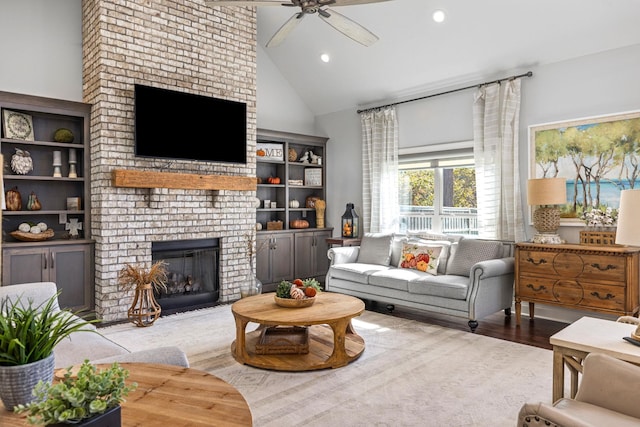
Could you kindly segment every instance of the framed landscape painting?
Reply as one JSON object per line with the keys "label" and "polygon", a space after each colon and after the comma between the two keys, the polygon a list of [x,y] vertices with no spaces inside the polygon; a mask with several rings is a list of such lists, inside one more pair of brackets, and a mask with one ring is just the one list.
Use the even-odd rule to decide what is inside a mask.
{"label": "framed landscape painting", "polygon": [[622,113],[529,126],[530,163],[529,178],[550,178],[559,177],[566,178],[567,186],[567,204],[561,207],[561,225],[586,225],[580,218],[583,213],[593,208],[619,208],[620,190],[640,188],[640,110]]}

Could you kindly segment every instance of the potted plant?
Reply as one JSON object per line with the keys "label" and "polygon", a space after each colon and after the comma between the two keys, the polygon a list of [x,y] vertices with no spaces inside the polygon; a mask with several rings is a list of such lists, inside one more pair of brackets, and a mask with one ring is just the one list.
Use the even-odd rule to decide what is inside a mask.
{"label": "potted plant", "polygon": [[5,297],[0,302],[0,397],[5,407],[10,410],[17,405],[33,401],[32,389],[40,381],[51,382],[53,376],[54,362],[53,348],[62,340],[77,331],[95,332],[94,328],[84,328],[97,320],[84,320],[76,313],[66,310],[60,310],[57,303],[59,292],[36,306],[31,299],[23,303],[20,297],[13,298]]}
{"label": "potted plant", "polygon": [[54,425],[75,424],[81,426],[121,426],[121,404],[127,395],[137,387],[137,383],[125,384],[130,372],[115,362],[108,368],[100,370],[86,359],[75,373],[73,368],[68,368],[63,379],[53,384],[41,381],[36,386],[34,390],[36,400],[25,405],[18,405],[14,410],[18,413],[27,412],[27,421],[34,425]]}
{"label": "potted plant", "polygon": [[148,269],[142,266],[134,266],[127,263],[120,271],[118,275],[118,284],[125,290],[135,289],[134,300],[128,311],[128,317],[131,322],[140,327],[144,327],[152,325],[161,313],[161,307],[157,302],[154,295],[154,291],[166,290],[167,275],[166,262],[161,260],[154,263]]}

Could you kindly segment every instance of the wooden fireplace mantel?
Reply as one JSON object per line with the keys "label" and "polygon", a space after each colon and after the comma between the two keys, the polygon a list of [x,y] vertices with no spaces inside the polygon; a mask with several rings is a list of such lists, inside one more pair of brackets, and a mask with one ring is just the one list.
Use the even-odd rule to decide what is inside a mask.
{"label": "wooden fireplace mantel", "polygon": [[205,175],[182,173],[158,172],[135,170],[117,170],[112,170],[112,183],[115,187],[138,188],[160,188],[183,189],[216,190],[256,191],[257,186],[255,177],[225,175]]}

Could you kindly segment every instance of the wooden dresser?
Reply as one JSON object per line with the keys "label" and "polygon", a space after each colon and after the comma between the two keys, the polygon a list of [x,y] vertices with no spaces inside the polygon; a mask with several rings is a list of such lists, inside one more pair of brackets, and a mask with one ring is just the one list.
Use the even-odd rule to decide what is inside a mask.
{"label": "wooden dresser", "polygon": [[569,244],[549,244],[517,243],[515,254],[515,295],[516,325],[520,325],[521,311],[521,301],[528,301],[530,317],[534,318],[534,304],[540,303],[617,315],[637,315],[640,307],[639,287],[640,265],[640,247],[614,246],[600,246]]}

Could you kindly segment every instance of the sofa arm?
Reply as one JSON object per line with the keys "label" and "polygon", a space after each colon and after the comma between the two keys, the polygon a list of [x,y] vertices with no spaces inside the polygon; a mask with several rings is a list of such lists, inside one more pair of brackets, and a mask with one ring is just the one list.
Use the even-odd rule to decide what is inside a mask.
{"label": "sofa arm", "polygon": [[359,251],[359,246],[347,246],[345,247],[335,247],[329,249],[327,255],[330,261],[330,265],[346,263],[353,263],[357,262]]}
{"label": "sofa arm", "polygon": [[168,346],[145,350],[135,351],[130,353],[112,356],[96,360],[90,361],[94,364],[109,363],[117,362],[122,363],[151,363],[166,364],[184,367],[189,367],[189,362],[186,354],[179,348],[175,346]]}
{"label": "sofa arm", "polygon": [[633,417],[640,418],[640,407],[638,403],[638,385],[640,381],[640,367],[601,353],[589,353],[584,361],[583,374],[575,399],[584,402],[601,407]]}
{"label": "sofa arm", "polygon": [[471,269],[471,277],[477,277],[482,279],[510,274],[514,274],[515,262],[515,258],[510,257],[508,258],[503,258],[487,260],[479,262],[473,265]]}

